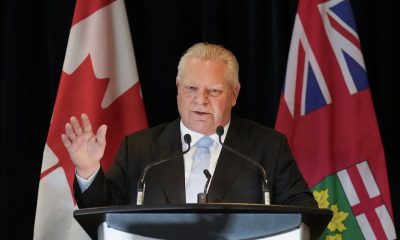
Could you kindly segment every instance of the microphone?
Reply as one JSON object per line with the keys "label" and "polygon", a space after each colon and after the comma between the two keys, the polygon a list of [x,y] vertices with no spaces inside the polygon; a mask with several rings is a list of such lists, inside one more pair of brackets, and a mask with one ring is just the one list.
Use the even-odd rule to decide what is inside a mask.
{"label": "microphone", "polygon": [[208,186],[210,182],[211,178],[211,173],[206,169],[205,168],[203,172],[207,179],[207,181],[205,185],[204,192],[202,193],[198,193],[197,198],[197,203],[203,204],[208,202],[208,198],[207,194]]}
{"label": "microphone", "polygon": [[248,162],[249,162],[257,168],[261,172],[263,185],[262,187],[264,202],[265,205],[270,205],[270,197],[268,183],[265,170],[262,165],[255,161],[249,157],[244,155],[228,146],[222,143],[222,142],[221,138],[224,133],[224,129],[222,126],[218,126],[216,130],[216,132],[219,138],[219,142],[222,146],[224,148],[234,154],[244,159]]}
{"label": "microphone", "polygon": [[171,160],[173,160],[185,154],[190,151],[191,147],[191,138],[190,134],[185,134],[184,136],[184,140],[187,145],[188,145],[188,149],[180,153],[178,153],[171,157],[154,162],[151,163],[146,166],[141,175],[140,179],[137,184],[137,199],[136,204],[138,205],[142,205],[144,201],[145,182],[144,182],[147,172],[153,167]]}

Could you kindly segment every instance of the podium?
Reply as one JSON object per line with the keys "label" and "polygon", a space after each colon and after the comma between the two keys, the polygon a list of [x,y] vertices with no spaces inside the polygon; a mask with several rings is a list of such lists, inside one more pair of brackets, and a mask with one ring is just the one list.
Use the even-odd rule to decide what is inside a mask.
{"label": "podium", "polygon": [[118,206],[82,209],[74,211],[74,216],[92,239],[203,239],[284,239],[318,239],[332,217],[331,210],[277,205],[243,204],[183,204],[185,205],[141,206]]}

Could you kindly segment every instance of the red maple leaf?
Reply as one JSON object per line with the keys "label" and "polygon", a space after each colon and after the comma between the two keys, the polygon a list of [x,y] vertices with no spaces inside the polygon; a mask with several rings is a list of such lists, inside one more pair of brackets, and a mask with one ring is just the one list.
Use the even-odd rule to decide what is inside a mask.
{"label": "red maple leaf", "polygon": [[57,168],[62,167],[65,172],[72,195],[72,185],[74,177],[75,167],[72,162],[67,151],[63,145],[61,139],[61,134],[65,132],[65,124],[69,121],[71,116],[76,116],[79,120],[82,113],[86,113],[91,121],[94,133],[101,124],[108,124],[108,129],[106,138],[107,144],[104,156],[101,161],[103,169],[107,169],[114,157],[124,136],[147,127],[147,121],[143,104],[140,94],[140,87],[139,82],[130,88],[113,102],[110,106],[104,109],[100,106],[110,79],[97,79],[94,73],[91,59],[89,55],[75,71],[70,75],[63,72],[61,77],[60,84],[47,140],[47,144],[58,158],[58,163],[40,174],[42,179],[43,178]]}

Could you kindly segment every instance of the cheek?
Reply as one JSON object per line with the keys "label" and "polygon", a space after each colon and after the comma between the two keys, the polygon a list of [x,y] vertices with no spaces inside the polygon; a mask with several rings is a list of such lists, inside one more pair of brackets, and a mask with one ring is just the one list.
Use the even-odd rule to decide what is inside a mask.
{"label": "cheek", "polygon": [[227,103],[228,102],[222,101],[215,101],[211,103],[213,111],[214,114],[213,114],[215,118],[219,118],[223,117],[224,114],[228,108]]}
{"label": "cheek", "polygon": [[178,94],[177,97],[177,101],[179,110],[187,110],[187,109],[190,105],[192,101],[192,98],[184,95],[182,94]]}
{"label": "cheek", "polygon": [[184,110],[184,104],[185,102],[183,97],[182,94],[178,94],[177,97],[177,102],[178,110],[182,115],[182,111]]}

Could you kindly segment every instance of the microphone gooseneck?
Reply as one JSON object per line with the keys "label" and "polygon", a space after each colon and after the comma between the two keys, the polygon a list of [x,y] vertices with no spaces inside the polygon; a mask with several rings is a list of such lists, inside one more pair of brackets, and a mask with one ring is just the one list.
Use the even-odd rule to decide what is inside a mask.
{"label": "microphone gooseneck", "polygon": [[210,182],[211,178],[211,173],[206,169],[205,168],[203,172],[207,179],[207,181],[205,185],[204,192],[198,193],[197,198],[197,203],[202,204],[204,204],[208,202],[208,198],[207,194],[208,186]]}
{"label": "microphone gooseneck", "polygon": [[208,186],[210,182],[211,178],[211,173],[206,169],[204,169],[203,173],[204,173],[207,179],[207,181],[204,189],[204,193],[207,194]]}
{"label": "microphone gooseneck", "polygon": [[262,175],[263,185],[262,187],[264,202],[265,205],[270,205],[270,197],[268,183],[265,170],[263,166],[249,157],[244,155],[228,146],[224,144],[223,143],[221,138],[224,133],[224,129],[221,125],[216,128],[216,132],[219,138],[219,142],[222,146],[222,147],[236,155],[237,155],[254,165],[257,169],[259,169]]}
{"label": "microphone gooseneck", "polygon": [[187,145],[188,145],[188,149],[182,152],[178,153],[173,156],[169,158],[163,159],[159,161],[153,162],[147,165],[143,171],[137,185],[137,202],[136,200],[137,205],[142,205],[144,201],[144,197],[145,183],[144,181],[147,173],[151,168],[155,166],[174,159],[183,155],[190,151],[191,147],[191,138],[190,134],[185,134],[184,136],[184,140]]}

